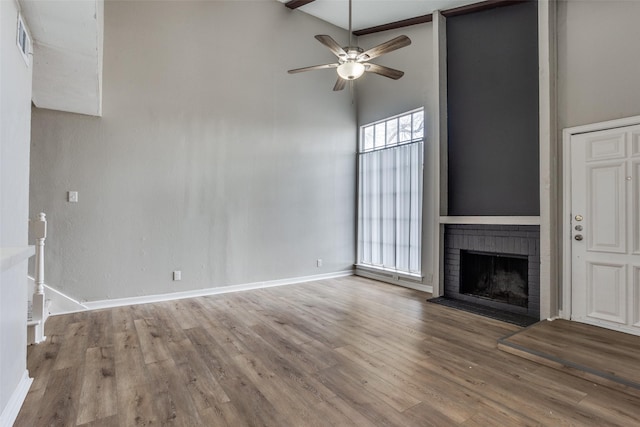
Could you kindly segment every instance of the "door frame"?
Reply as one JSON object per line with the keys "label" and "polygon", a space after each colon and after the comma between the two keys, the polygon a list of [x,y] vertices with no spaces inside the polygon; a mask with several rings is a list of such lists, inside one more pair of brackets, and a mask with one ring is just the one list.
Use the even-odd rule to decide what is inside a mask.
{"label": "door frame", "polygon": [[562,212],[560,224],[560,233],[562,257],[562,292],[561,290],[562,302],[559,317],[570,320],[572,312],[572,255],[571,251],[572,243],[571,216],[571,203],[572,199],[571,186],[571,140],[573,136],[581,134],[618,128],[636,125],[640,125],[640,116],[635,116],[579,126],[564,129],[562,139]]}

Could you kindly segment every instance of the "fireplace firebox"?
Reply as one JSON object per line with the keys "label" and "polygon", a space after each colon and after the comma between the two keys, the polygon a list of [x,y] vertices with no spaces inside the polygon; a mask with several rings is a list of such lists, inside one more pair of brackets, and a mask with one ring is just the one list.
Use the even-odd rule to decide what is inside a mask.
{"label": "fireplace firebox", "polygon": [[528,307],[528,261],[526,256],[522,256],[507,254],[490,254],[481,252],[462,250],[460,265],[460,293],[497,301],[522,307]]}

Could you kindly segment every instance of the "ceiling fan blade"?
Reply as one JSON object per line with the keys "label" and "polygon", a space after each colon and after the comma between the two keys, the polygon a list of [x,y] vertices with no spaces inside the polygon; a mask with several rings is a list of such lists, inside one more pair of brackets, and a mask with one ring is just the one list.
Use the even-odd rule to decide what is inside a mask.
{"label": "ceiling fan blade", "polygon": [[331,63],[333,64],[328,64],[318,65],[300,68],[296,69],[288,70],[288,73],[291,74],[314,70],[327,69],[336,68],[340,65],[337,63]]}
{"label": "ceiling fan blade", "polygon": [[324,45],[328,47],[336,56],[341,57],[345,57],[348,55],[345,51],[331,36],[327,35],[316,35],[315,38]]}
{"label": "ceiling fan blade", "polygon": [[395,38],[372,48],[358,55],[356,59],[359,61],[372,59],[401,48],[410,45],[411,41],[409,37],[403,35]]}
{"label": "ceiling fan blade", "polygon": [[371,72],[377,74],[396,80],[400,79],[404,74],[404,72],[399,70],[375,64],[365,63],[364,64],[366,72]]}
{"label": "ceiling fan blade", "polygon": [[338,77],[338,78],[333,89],[333,91],[340,91],[344,89],[346,85],[347,81],[348,80],[343,79],[340,77]]}

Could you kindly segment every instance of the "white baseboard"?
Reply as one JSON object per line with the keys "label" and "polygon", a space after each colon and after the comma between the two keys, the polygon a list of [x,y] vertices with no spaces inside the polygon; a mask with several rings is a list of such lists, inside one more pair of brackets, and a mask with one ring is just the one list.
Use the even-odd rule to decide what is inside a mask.
{"label": "white baseboard", "polygon": [[235,292],[281,286],[341,277],[349,276],[353,275],[353,270],[347,270],[338,272],[308,276],[251,283],[195,290],[153,295],[105,300],[86,302],[82,305],[90,310],[116,307],[181,299]]}
{"label": "white baseboard", "polygon": [[0,427],[12,427],[18,415],[22,405],[27,395],[33,379],[28,377],[28,371],[25,369],[21,380],[12,394],[7,404],[0,415]]}

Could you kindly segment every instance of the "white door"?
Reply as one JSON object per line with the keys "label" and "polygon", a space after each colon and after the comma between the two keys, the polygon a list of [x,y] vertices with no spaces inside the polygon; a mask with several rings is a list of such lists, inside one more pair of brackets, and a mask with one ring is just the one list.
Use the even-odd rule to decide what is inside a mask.
{"label": "white door", "polygon": [[625,127],[576,135],[571,136],[571,224],[572,252],[571,316],[573,320],[640,335],[640,126]]}

